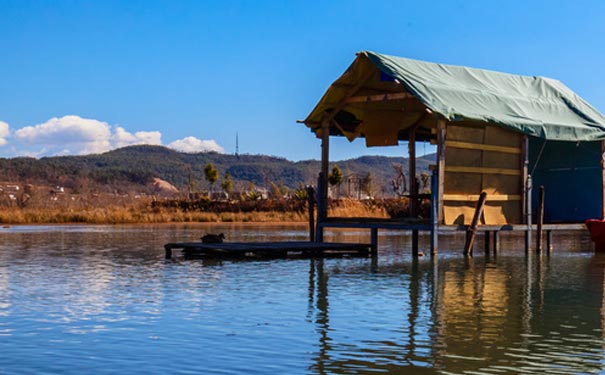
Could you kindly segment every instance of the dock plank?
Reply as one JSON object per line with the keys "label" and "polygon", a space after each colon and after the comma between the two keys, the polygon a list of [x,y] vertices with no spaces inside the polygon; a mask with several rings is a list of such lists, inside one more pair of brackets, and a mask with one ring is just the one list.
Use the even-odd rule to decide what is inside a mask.
{"label": "dock plank", "polygon": [[181,249],[185,256],[212,257],[287,257],[295,253],[299,256],[342,256],[342,255],[367,257],[370,251],[371,244],[320,242],[320,243],[305,241],[288,241],[286,242],[235,242],[213,243],[213,244],[197,242],[169,243],[165,245],[166,257],[169,260],[172,256],[172,251],[176,249]]}

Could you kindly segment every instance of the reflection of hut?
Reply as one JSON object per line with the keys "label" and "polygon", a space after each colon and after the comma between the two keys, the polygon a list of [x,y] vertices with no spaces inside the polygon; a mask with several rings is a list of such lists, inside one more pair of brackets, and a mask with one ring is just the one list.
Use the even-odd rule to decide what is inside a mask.
{"label": "reflection of hut", "polygon": [[[603,208],[603,174],[601,165],[602,141],[605,137],[605,117],[560,82],[546,78],[513,75],[477,69],[423,62],[362,51],[346,72],[332,84],[316,106],[303,122],[322,140],[322,165],[319,189],[318,237],[321,241],[323,227],[350,226],[378,228],[430,229],[433,234],[432,250],[436,249],[436,225],[469,224],[481,191],[488,195],[481,223],[495,225],[527,223],[531,196],[531,176],[534,186],[544,185],[547,190],[545,222],[576,222],[591,217],[601,217]],[[418,218],[417,186],[410,187],[410,217],[406,222],[384,223],[360,219],[354,222],[328,217],[326,204],[329,161],[329,136],[343,136],[349,139],[364,138],[368,147],[398,145],[401,140],[409,142],[409,175],[415,175],[416,165],[415,141],[431,141],[437,148],[437,159],[433,175],[432,220]]]}

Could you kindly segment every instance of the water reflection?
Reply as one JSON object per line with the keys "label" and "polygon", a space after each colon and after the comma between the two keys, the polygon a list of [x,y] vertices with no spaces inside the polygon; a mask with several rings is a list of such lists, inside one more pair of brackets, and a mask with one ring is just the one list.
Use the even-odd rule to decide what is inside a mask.
{"label": "water reflection", "polygon": [[[327,263],[323,261],[311,261],[309,271],[309,308],[318,333],[318,348],[310,368],[310,373],[349,373],[362,374],[379,372],[420,374],[425,373],[467,374],[486,373],[602,373],[604,357],[603,323],[604,299],[603,293],[605,257],[571,254],[560,258],[531,256],[527,259],[518,256],[481,259],[465,259],[448,256],[440,260],[394,262],[367,268],[366,264]],[[370,297],[363,301],[374,306],[358,306],[359,295],[349,303],[335,300],[359,293],[361,288]],[[348,284],[352,278],[358,279],[357,285]]]}
{"label": "water reflection", "polygon": [[[190,373],[266,373],[349,374],[392,373],[413,374],[600,373],[604,372],[605,257],[582,251],[555,252],[552,256],[525,256],[523,251],[501,251],[497,257],[463,258],[458,252],[443,251],[438,258],[411,259],[409,238],[394,234],[381,235],[379,259],[342,258],[334,259],[250,261],[164,260],[162,244],[178,240],[194,240],[205,232],[224,232],[231,240],[298,240],[306,237],[306,227],[234,225],[230,226],[96,227],[60,230],[54,229],[0,233],[0,368],[8,373],[77,372],[100,368],[99,372]],[[367,231],[336,231],[328,234],[335,241],[367,242],[369,238]]]}

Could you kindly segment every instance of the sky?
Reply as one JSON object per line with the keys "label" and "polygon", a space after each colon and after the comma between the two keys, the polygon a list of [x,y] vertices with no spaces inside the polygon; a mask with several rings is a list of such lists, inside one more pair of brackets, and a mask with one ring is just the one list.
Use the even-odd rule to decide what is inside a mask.
{"label": "sky", "polygon": [[[559,79],[603,113],[605,109],[605,1],[471,1],[353,1],[236,1],[125,0],[121,1],[0,0],[0,157],[68,155],[99,153],[132,144],[157,144],[188,152],[214,151],[234,154],[238,135],[239,153],[276,155],[292,160],[319,159],[321,142],[296,119],[304,119],[334,80],[353,62],[357,51],[367,50],[421,60]],[[362,139],[349,143],[339,137],[331,142],[331,160],[342,160],[364,155],[407,155],[407,147],[366,148]],[[431,152],[431,146],[419,145],[418,153]]]}

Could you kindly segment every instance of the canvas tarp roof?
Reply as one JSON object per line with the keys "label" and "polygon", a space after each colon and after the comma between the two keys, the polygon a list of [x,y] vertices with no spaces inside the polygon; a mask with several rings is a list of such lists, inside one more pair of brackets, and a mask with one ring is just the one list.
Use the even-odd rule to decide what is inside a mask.
{"label": "canvas tarp roof", "polygon": [[[328,90],[304,122],[316,132],[324,116],[335,108],[357,115],[361,110],[352,106],[338,107],[338,103],[343,99],[349,89],[364,78],[368,69],[379,70],[383,81],[390,81],[390,85],[397,85],[412,95],[427,108],[451,121],[477,121],[491,123],[532,136],[550,140],[579,141],[605,140],[605,117],[589,104],[558,80],[547,78],[515,75],[479,69],[426,62],[365,51],[358,54],[354,63]],[[356,132],[349,126],[350,133],[343,131],[350,139],[368,132],[368,128]],[[412,124],[417,117],[407,118],[407,124]],[[363,118],[356,123],[363,129]],[[402,123],[406,123],[404,115],[400,115]],[[382,123],[381,127],[390,126]]]}

